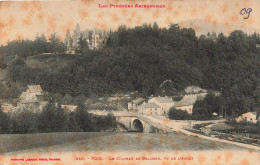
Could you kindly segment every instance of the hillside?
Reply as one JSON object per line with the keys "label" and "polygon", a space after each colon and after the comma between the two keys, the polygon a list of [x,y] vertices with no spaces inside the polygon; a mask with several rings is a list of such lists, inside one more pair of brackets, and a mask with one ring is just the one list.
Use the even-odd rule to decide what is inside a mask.
{"label": "hillside", "polygon": [[[235,115],[250,111],[254,111],[259,104],[260,90],[260,51],[259,47],[260,43],[260,35],[256,33],[249,35],[239,30],[232,31],[227,37],[223,34],[210,33],[197,37],[193,28],[180,28],[178,24],[172,24],[167,28],[161,28],[155,23],[152,25],[146,24],[132,28],[121,26],[115,31],[110,34],[106,46],[100,49],[94,50],[87,49],[87,45],[80,45],[77,51],[81,53],[81,56],[60,55],[34,56],[30,56],[35,50],[34,44],[44,44],[44,40],[39,43],[36,41],[12,42],[12,46],[8,46],[2,48],[7,55],[9,51],[19,53],[20,44],[28,45],[23,50],[22,58],[18,60],[14,60],[9,67],[9,72],[8,76],[14,82],[21,82],[25,84],[40,84],[44,90],[54,94],[58,93],[62,95],[69,94],[73,96],[83,95],[87,97],[97,96],[138,91],[141,96],[146,97],[153,95],[175,95],[179,93],[189,86],[198,86],[207,90],[221,91],[221,98],[213,106],[217,109],[223,107],[228,110],[227,115]],[[166,85],[160,86],[165,80],[170,80]],[[18,48],[12,51],[12,47],[16,47]],[[50,45],[55,47],[55,42]],[[63,49],[58,49],[62,52]]]}
{"label": "hillside", "polygon": [[25,63],[26,63],[28,67],[33,68],[38,68],[43,69],[50,72],[54,71],[57,69],[63,68],[70,65],[75,61],[75,57],[74,55],[64,54],[59,54],[55,55],[51,54],[49,55],[42,55],[30,56],[26,58]]}

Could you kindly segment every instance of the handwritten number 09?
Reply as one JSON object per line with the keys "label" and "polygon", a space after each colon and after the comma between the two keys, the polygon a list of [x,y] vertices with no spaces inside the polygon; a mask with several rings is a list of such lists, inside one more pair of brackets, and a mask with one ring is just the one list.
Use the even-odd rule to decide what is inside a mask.
{"label": "handwritten number 09", "polygon": [[244,15],[246,13],[249,15],[246,17],[244,17],[244,19],[248,19],[250,15],[250,14],[252,11],[252,9],[251,8],[245,9],[247,8],[243,8],[240,12],[241,15]]}

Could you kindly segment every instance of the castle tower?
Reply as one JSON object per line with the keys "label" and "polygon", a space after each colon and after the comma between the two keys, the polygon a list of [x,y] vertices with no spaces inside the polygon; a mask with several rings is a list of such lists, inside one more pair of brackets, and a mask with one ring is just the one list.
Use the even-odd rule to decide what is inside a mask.
{"label": "castle tower", "polygon": [[66,47],[70,47],[72,45],[72,41],[70,40],[72,40],[69,29],[68,28],[64,42],[66,46]]}
{"label": "castle tower", "polygon": [[96,28],[94,28],[94,33],[93,37],[94,35],[93,40],[93,47],[96,48]]}
{"label": "castle tower", "polygon": [[80,32],[80,28],[79,24],[77,24],[75,30],[76,32]]}
{"label": "castle tower", "polygon": [[75,30],[74,29],[73,40],[73,46],[77,47],[78,45],[78,40],[80,36],[80,28],[79,24],[77,24]]}

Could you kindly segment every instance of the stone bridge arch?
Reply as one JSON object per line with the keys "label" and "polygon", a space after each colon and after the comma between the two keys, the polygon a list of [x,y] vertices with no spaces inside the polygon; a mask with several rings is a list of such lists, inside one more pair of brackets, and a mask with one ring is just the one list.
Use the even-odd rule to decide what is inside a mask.
{"label": "stone bridge arch", "polygon": [[150,133],[155,133],[157,132],[155,127],[154,127],[141,119],[136,117],[132,117],[131,122],[131,130],[138,131],[139,129],[139,132]]}
{"label": "stone bridge arch", "polygon": [[156,133],[158,132],[158,128],[155,127],[151,125],[139,118],[134,116],[118,116],[117,119],[118,122],[122,124],[129,130],[141,132],[148,133]]}
{"label": "stone bridge arch", "polygon": [[134,131],[143,132],[144,131],[145,123],[140,120],[140,119],[135,118],[135,119],[132,120],[131,125],[131,129]]}

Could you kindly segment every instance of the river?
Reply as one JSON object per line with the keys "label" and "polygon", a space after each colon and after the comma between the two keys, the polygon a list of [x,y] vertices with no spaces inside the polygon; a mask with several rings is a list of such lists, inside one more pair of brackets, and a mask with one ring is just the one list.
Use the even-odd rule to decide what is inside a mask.
{"label": "river", "polygon": [[[53,160],[57,161],[61,164],[145,164],[190,164],[201,164],[202,161],[205,164],[225,164],[228,162],[235,164],[240,164],[244,162],[255,165],[253,164],[258,161],[259,155],[259,151],[250,150],[235,145],[201,139],[197,137],[189,136],[180,133],[178,134],[163,134],[147,133],[125,132],[121,133],[111,132],[81,132],[77,133],[68,132],[64,133],[54,133],[32,134],[0,135],[1,150],[2,154],[0,154],[0,165],[2,161],[10,163],[14,163],[12,159],[16,161],[24,161],[29,160],[38,161],[34,164],[53,164]],[[50,160],[47,162],[42,162],[39,160]]]}
{"label": "river", "polygon": [[174,151],[193,150],[246,150],[243,148],[235,145],[212,141],[207,140],[196,137],[190,136],[185,135],[180,133],[172,134],[174,133],[166,134],[145,133],[127,132],[123,132],[119,133],[113,132],[81,132],[77,133],[70,132],[66,133],[53,133],[31,134],[0,135],[0,140],[2,144],[1,151],[2,153],[9,152],[13,152],[21,150],[20,152],[33,152],[36,150],[41,150],[43,153],[45,148],[47,151],[60,152],[89,151],[147,151],[145,152],[157,151],[162,152],[176,150]]}

